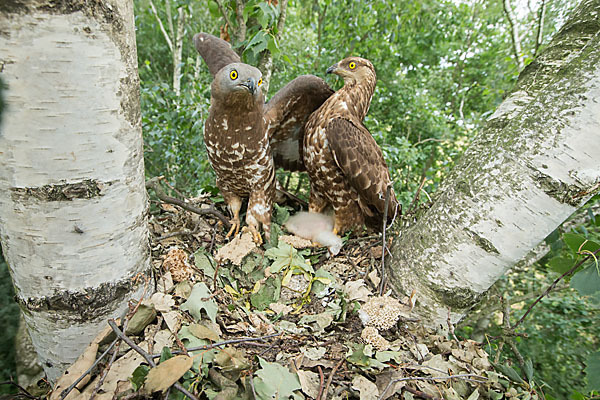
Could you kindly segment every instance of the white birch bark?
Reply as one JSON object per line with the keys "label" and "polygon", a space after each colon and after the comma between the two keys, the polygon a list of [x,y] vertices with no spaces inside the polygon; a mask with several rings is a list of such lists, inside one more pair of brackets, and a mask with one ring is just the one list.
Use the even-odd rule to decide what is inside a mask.
{"label": "white birch bark", "polygon": [[426,324],[444,329],[450,308],[452,323],[460,320],[494,282],[539,243],[600,188],[600,22],[600,0],[584,0],[574,12],[571,18],[545,50],[521,74],[516,88],[491,117],[442,186],[432,206],[415,225],[405,230],[393,244],[390,283],[401,293],[410,294],[414,288],[420,300],[416,310]]}
{"label": "white birch bark", "polygon": [[141,297],[143,286],[133,282],[136,275],[149,273],[149,256],[147,238],[146,207],[136,51],[132,2],[117,0],[98,2],[63,1],[40,1],[10,2],[0,7],[0,57],[3,66],[1,74],[7,88],[5,93],[6,108],[0,128],[0,239],[32,341],[49,379],[53,381],[76,359],[108,318],[118,316],[126,309],[128,300]]}

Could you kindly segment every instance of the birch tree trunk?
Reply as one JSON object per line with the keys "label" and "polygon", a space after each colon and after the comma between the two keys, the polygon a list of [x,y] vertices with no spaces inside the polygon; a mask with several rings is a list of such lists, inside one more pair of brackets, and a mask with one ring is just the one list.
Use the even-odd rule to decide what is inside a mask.
{"label": "birch tree trunk", "polygon": [[0,128],[0,238],[16,291],[16,298],[21,307],[35,349],[49,379],[53,382],[91,341],[107,318],[118,316],[127,309],[128,300],[141,297],[143,289],[136,277],[146,275],[150,272],[146,217],[147,198],[145,190],[137,66],[132,2],[117,0],[95,2],[38,0],[27,2],[3,2],[0,6],[0,71],[7,88],[5,95],[6,108]]}
{"label": "birch tree trunk", "polygon": [[390,266],[390,284],[401,293],[409,294],[416,289],[419,302],[415,311],[429,325],[444,329],[447,325],[448,309],[453,323],[461,319],[493,283],[600,189],[600,0],[584,0],[546,49],[521,74],[514,90],[491,117],[442,186],[433,205],[415,225],[406,229],[392,246],[393,259]]}

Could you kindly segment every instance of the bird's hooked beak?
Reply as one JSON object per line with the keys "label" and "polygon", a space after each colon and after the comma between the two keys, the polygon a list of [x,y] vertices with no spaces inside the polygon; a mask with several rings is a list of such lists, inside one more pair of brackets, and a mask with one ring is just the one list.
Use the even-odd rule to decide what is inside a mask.
{"label": "bird's hooked beak", "polygon": [[255,94],[258,88],[257,83],[254,78],[248,78],[245,82],[241,83],[241,85],[247,88],[253,96]]}
{"label": "bird's hooked beak", "polygon": [[332,65],[328,68],[327,68],[326,72],[327,74],[334,73],[338,70],[338,63],[337,63],[333,65]]}

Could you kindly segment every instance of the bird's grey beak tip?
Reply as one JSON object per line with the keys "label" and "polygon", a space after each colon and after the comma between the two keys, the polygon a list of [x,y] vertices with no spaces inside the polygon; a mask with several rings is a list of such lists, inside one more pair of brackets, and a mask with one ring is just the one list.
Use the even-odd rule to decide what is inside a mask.
{"label": "bird's grey beak tip", "polygon": [[327,74],[334,73],[337,68],[337,64],[335,64],[333,65],[328,68],[327,68],[326,72]]}

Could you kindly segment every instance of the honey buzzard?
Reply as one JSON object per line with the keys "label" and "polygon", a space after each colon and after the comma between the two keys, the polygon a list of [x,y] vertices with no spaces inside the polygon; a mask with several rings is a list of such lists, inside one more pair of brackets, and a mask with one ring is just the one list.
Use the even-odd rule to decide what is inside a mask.
{"label": "honey buzzard", "polygon": [[238,233],[240,225],[239,215],[243,199],[248,198],[248,207],[246,215],[246,223],[256,243],[263,243],[259,231],[260,225],[269,239],[272,206],[276,189],[275,169],[281,167],[291,170],[303,170],[302,143],[305,124],[310,114],[320,106],[333,92],[322,79],[310,75],[300,76],[289,83],[274,95],[266,105],[261,89],[262,75],[257,68],[243,63],[227,42],[209,34],[199,33],[193,37],[194,44],[214,78],[211,87],[211,103],[204,130],[204,140],[210,162],[216,174],[216,183],[232,215],[232,226],[227,236]]}
{"label": "honey buzzard", "polygon": [[[339,74],[344,80],[344,86],[325,101],[310,117],[305,127],[303,159],[311,182],[309,212],[320,212],[331,206],[334,211],[334,232],[341,234],[350,229],[361,227],[365,223],[371,226],[381,228],[385,205],[386,188],[392,184],[389,172],[381,150],[372,136],[362,122],[368,111],[376,82],[375,69],[370,61],[357,57],[349,57],[328,68],[327,73]],[[390,219],[394,217],[398,208],[398,203],[392,189],[387,214]]]}

